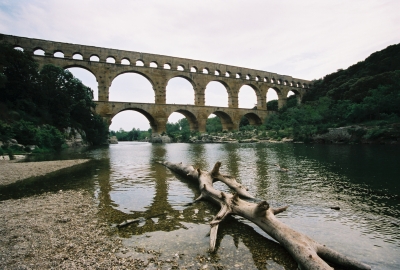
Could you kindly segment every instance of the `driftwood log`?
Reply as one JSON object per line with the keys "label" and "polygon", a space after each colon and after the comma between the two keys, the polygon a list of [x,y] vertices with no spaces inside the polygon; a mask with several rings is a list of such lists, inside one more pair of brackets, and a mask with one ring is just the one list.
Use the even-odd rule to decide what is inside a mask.
{"label": "driftwood log", "polygon": [[[265,201],[258,201],[252,196],[244,186],[239,183],[232,177],[226,175],[222,175],[219,171],[221,163],[217,162],[211,172],[196,169],[192,166],[179,163],[159,162],[174,172],[190,180],[198,182],[201,194],[195,201],[204,199],[220,206],[220,211],[213,219],[210,224],[210,251],[214,252],[217,237],[218,225],[229,215],[239,215],[251,221],[260,227],[264,231],[277,241],[291,254],[298,264],[299,269],[333,269],[327,262],[330,262],[345,269],[372,269],[369,265],[357,261],[335,251],[315,241],[309,237],[294,230],[277,219],[275,215],[285,211],[288,207],[273,208]],[[215,189],[212,184],[217,181],[221,181],[231,188],[235,193],[234,195],[225,193]]]}

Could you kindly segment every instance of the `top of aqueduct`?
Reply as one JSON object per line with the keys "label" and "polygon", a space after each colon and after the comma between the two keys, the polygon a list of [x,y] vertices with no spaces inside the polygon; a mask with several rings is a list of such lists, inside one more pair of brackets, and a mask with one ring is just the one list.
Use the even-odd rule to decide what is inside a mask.
{"label": "top of aqueduct", "polygon": [[[0,42],[11,44],[15,48],[21,48],[26,52],[31,53],[39,65],[52,64],[65,68],[76,67],[84,68],[94,74],[98,83],[98,98],[96,111],[110,123],[112,118],[117,114],[125,110],[135,110],[146,116],[154,132],[159,134],[165,131],[165,126],[170,114],[176,112],[183,114],[188,120],[192,130],[205,132],[207,119],[210,114],[215,114],[220,118],[224,130],[238,130],[241,117],[246,117],[251,124],[259,125],[269,114],[266,102],[266,95],[269,88],[273,88],[278,96],[278,107],[284,106],[290,90],[297,96],[297,101],[301,102],[303,96],[311,86],[310,81],[270,72],[209,62],[176,57],[113,49],[51,41],[0,34]],[[136,103],[132,101],[117,102],[109,100],[109,88],[115,78],[121,74],[130,72],[138,73],[146,77],[152,85],[155,95],[155,103]],[[194,105],[174,104],[166,104],[166,88],[168,81],[175,77],[181,77],[186,79],[192,84],[194,92]],[[223,84],[228,94],[228,107],[205,106],[205,89],[210,81],[217,81]],[[238,94],[242,85],[248,85],[254,90],[257,98],[257,106],[252,109],[238,108]],[[42,55],[36,54],[37,50],[42,50]]]}
{"label": "top of aqueduct", "polygon": [[99,58],[99,62],[106,62],[110,57],[117,64],[122,64],[123,59],[129,61],[129,64],[141,61],[144,66],[170,69],[198,73],[215,75],[223,77],[228,77],[253,81],[270,83],[280,85],[286,85],[295,88],[309,88],[312,81],[295,78],[291,76],[264,71],[211,62],[190,59],[170,56],[161,55],[139,52],[114,49],[91,46],[51,41],[10,35],[0,34],[0,41],[11,43],[15,47],[19,47],[26,51],[33,53],[39,49],[44,51],[46,56],[54,56],[54,54],[60,52],[64,54],[64,58],[71,58],[75,55],[81,55],[83,60],[89,61],[91,57],[96,56]]}

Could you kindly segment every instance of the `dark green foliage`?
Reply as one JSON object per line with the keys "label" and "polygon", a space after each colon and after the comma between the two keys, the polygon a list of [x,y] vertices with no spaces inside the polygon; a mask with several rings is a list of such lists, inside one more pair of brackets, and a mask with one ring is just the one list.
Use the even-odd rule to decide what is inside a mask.
{"label": "dark green foliage", "polygon": [[37,130],[35,138],[36,144],[42,148],[61,150],[63,144],[65,140],[63,135],[58,129],[53,126],[49,125],[44,125],[42,126],[37,128]]}
{"label": "dark green foliage", "polygon": [[297,97],[294,95],[292,95],[287,98],[287,102],[286,107],[288,108],[295,107],[299,104],[297,104],[298,102]]}
{"label": "dark green foliage", "polygon": [[35,125],[31,122],[30,122],[23,120],[19,120],[21,121],[16,121],[12,123],[12,129],[14,136],[14,137],[18,142],[19,143],[25,145],[39,145],[39,143],[37,143],[37,136],[36,136],[38,131],[36,125]]}
{"label": "dark green foliage", "polygon": [[247,117],[243,116],[240,121],[239,125],[239,129],[240,128],[250,125],[250,123]]}
{"label": "dark green foliage", "polygon": [[[58,129],[53,126],[49,125],[44,125],[38,126],[28,121],[23,120],[19,120],[14,122],[10,125],[0,121],[0,128],[1,140],[6,143],[9,139],[13,138],[17,140],[19,144],[28,145],[36,145],[42,148],[57,150],[60,150],[65,140],[63,135]],[[21,149],[13,149],[21,152],[25,149]]]}
{"label": "dark green foliage", "polygon": [[222,130],[222,126],[221,121],[219,117],[210,117],[212,118],[208,118],[206,124],[206,130],[208,133],[212,133],[221,132]]}
{"label": "dark green foliage", "polygon": [[[364,61],[358,63],[345,70],[340,70],[326,76],[322,79],[314,81],[314,85],[307,93],[303,99],[303,104],[298,107],[293,95],[287,99],[287,106],[279,110],[279,113],[266,120],[265,125],[268,130],[290,132],[293,138],[299,140],[308,140],[315,134],[327,132],[328,128],[371,122],[381,125],[400,122],[400,44],[390,46],[384,50],[374,53]],[[384,132],[376,130],[363,135],[365,139],[374,139],[380,136]]]}
{"label": "dark green foliage", "polygon": [[15,134],[14,135],[13,131],[12,126],[0,120],[0,141],[4,142],[10,139],[10,138],[14,138]]}
{"label": "dark green foliage", "polygon": [[147,131],[142,131],[138,129],[133,128],[132,130],[128,132],[121,129],[118,131],[110,131],[110,136],[116,136],[119,142],[120,141],[139,141],[144,140],[147,136],[147,138],[150,137],[151,133],[151,129],[150,129]]}
{"label": "dark green foliage", "polygon": [[267,102],[267,109],[271,111],[278,111],[278,100],[276,99],[277,100],[272,100]]}
{"label": "dark green foliage", "polygon": [[[5,141],[15,136],[18,142],[24,144],[32,144],[51,149],[60,149],[64,141],[61,131],[68,128],[84,131],[86,140],[92,144],[97,145],[105,142],[108,134],[108,129],[102,118],[94,113],[93,91],[84,85],[68,71],[52,65],[45,65],[39,73],[37,64],[30,55],[14,49],[10,46],[1,43],[0,48],[0,116],[4,121],[0,126],[0,140]],[[13,134],[9,132],[11,125]]]}
{"label": "dark green foliage", "polygon": [[0,44],[0,71],[2,84],[0,84],[0,102],[11,101],[19,109],[25,110],[28,114],[35,106],[31,101],[35,98],[39,85],[39,75],[37,71],[38,66],[31,56],[23,52],[13,49],[10,45]]}
{"label": "dark green foliage", "polygon": [[[391,80],[391,74],[383,75],[386,73],[400,70],[400,44],[395,45],[392,45],[381,51],[373,53],[366,59],[352,66],[345,70],[338,70],[337,72],[327,75],[322,79],[314,81],[312,89],[304,97],[303,102],[317,100],[321,97],[328,95],[335,100],[347,99],[351,97],[355,96],[355,100],[361,101],[363,96],[359,97],[357,94],[360,89],[364,93],[366,88],[361,86],[369,85],[363,83],[364,79],[370,81],[374,79],[373,77],[378,76],[375,83],[381,84],[385,84],[387,79]],[[368,86],[368,88],[375,88],[377,84]]]}
{"label": "dark green foliage", "polygon": [[189,121],[185,118],[183,118],[174,123],[172,123],[168,122],[166,126],[167,135],[173,139],[174,141],[187,142],[189,141],[191,134]]}

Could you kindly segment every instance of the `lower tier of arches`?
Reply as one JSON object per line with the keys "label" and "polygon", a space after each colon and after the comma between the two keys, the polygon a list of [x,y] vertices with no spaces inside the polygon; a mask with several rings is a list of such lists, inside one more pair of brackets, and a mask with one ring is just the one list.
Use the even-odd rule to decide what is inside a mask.
{"label": "lower tier of arches", "polygon": [[130,110],[139,112],[147,118],[150,124],[153,134],[161,134],[166,132],[166,124],[170,115],[175,112],[180,113],[185,116],[189,123],[191,132],[192,131],[203,133],[206,132],[206,126],[207,118],[212,114],[213,114],[220,118],[223,130],[228,131],[234,131],[239,129],[240,120],[244,117],[246,117],[251,125],[261,125],[263,121],[271,112],[266,110],[227,108],[223,107],[205,106],[170,104],[157,104],[143,103],[119,102],[97,101],[96,112],[102,116],[106,120],[109,125],[111,125],[113,117],[119,113],[125,111]]}

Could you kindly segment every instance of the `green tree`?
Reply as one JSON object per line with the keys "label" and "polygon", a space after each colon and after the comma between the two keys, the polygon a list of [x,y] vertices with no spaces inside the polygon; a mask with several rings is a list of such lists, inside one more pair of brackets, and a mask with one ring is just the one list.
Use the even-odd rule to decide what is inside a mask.
{"label": "green tree", "polygon": [[[4,121],[12,126],[19,142],[25,142],[33,144],[42,144],[34,140],[45,136],[34,137],[47,125],[53,126],[61,132],[68,127],[83,131],[87,135],[83,138],[93,144],[100,144],[106,141],[108,134],[108,128],[100,116],[94,112],[95,106],[93,99],[93,91],[84,85],[68,71],[52,65],[45,65],[39,73],[37,64],[30,55],[14,49],[10,45],[0,44],[0,116]],[[49,127],[44,129],[57,140],[59,134]],[[50,147],[59,148],[59,143],[55,143]],[[1,131],[0,136],[6,137],[5,131]]]}
{"label": "green tree", "polygon": [[206,131],[209,133],[221,132],[222,130],[222,126],[220,118],[216,116],[217,117],[211,117],[207,119],[206,126]]}
{"label": "green tree", "polygon": [[278,111],[278,100],[270,100],[272,101],[268,101],[267,104],[267,109],[271,111]]}

